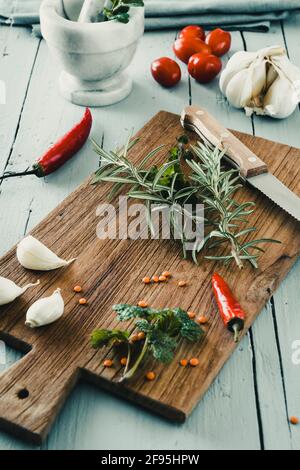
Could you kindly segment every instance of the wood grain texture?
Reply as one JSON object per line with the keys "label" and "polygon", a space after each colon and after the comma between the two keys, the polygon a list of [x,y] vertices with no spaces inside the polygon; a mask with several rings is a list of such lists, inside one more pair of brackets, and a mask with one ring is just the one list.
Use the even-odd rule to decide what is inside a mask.
{"label": "wood grain texture", "polygon": [[[220,321],[213,302],[210,286],[210,278],[215,266],[206,261],[199,267],[181,259],[179,248],[174,242],[162,241],[98,240],[96,236],[97,217],[96,206],[105,200],[108,185],[92,186],[87,182],[73,193],[31,233],[65,258],[77,256],[79,260],[67,269],[39,275],[42,282],[41,289],[25,294],[23,298],[1,310],[0,324],[1,336],[6,342],[30,352],[10,369],[2,374],[0,385],[0,426],[37,443],[46,435],[60,407],[78,379],[89,381],[138,403],[176,421],[183,421],[203,395],[235,347],[230,333],[226,331]],[[204,340],[199,345],[182,345],[174,362],[167,367],[145,362],[144,369],[155,367],[158,377],[154,383],[145,383],[143,371],[128,385],[120,386],[117,381],[119,371],[117,358],[113,369],[102,368],[103,357],[114,356],[114,352],[92,350],[89,343],[90,332],[97,326],[110,327],[117,324],[110,305],[120,302],[136,303],[142,296],[154,307],[176,306],[206,312],[210,319]],[[258,235],[280,239],[283,245],[268,245],[266,254],[261,258],[259,271],[247,267],[241,272],[228,268],[218,268],[228,279],[248,313],[247,324],[248,328],[295,261],[300,251],[299,225],[255,191],[244,188],[239,197],[256,200],[257,208],[252,221],[258,228]],[[299,178],[295,177],[295,169],[299,168],[299,150],[239,133],[235,133],[268,164],[273,173],[299,195]],[[34,300],[53,291],[58,286],[62,288],[66,306],[65,315],[60,321],[48,327],[33,331],[24,327],[24,313]],[[134,162],[140,161],[146,150],[162,143],[172,145],[181,131],[177,116],[161,111],[139,134],[141,139],[132,156]],[[148,272],[150,266],[154,273],[166,268],[188,281],[187,288],[178,289],[175,280],[166,285],[145,286],[136,282]],[[14,248],[0,261],[0,274],[22,284],[35,277],[18,266]],[[201,361],[199,367],[191,370],[178,367],[177,360],[184,355],[197,355]],[[87,307],[80,306],[71,288],[78,282],[82,284],[89,303]],[[18,391],[27,389],[30,395],[22,400],[18,398]],[[176,299],[176,305],[170,305],[170,299]]]}

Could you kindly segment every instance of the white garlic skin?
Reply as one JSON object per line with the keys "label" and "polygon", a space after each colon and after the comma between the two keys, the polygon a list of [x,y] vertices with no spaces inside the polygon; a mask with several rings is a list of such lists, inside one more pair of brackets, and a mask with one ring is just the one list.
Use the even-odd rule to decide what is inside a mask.
{"label": "white garlic skin", "polygon": [[266,79],[266,69],[265,65],[257,64],[253,64],[253,66],[247,69],[244,69],[236,73],[229,82],[226,88],[226,96],[228,100],[231,105],[237,108],[244,107],[250,102],[258,95],[260,94],[263,89],[265,85]]}
{"label": "white garlic skin", "polygon": [[17,298],[26,292],[28,288],[34,287],[40,284],[40,283],[39,279],[36,283],[31,283],[23,287],[19,286],[9,279],[0,276],[0,306],[6,305],[12,302]]}
{"label": "white garlic skin", "polygon": [[17,258],[19,262],[24,268],[32,270],[44,271],[48,271],[62,267],[66,266],[76,260],[74,258],[68,261],[64,260],[60,258],[52,251],[37,239],[31,236],[28,236],[19,243],[17,247]]}
{"label": "white garlic skin", "polygon": [[27,310],[25,325],[34,328],[39,327],[50,324],[56,321],[63,315],[64,311],[64,302],[63,298],[61,294],[61,289],[57,288],[51,296],[39,299]]}

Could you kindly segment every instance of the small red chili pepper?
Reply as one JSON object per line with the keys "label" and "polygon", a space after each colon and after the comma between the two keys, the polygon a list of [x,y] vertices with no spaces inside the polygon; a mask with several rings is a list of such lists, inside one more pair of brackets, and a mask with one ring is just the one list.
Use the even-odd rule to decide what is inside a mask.
{"label": "small red chili pepper", "polygon": [[28,175],[35,175],[38,177],[44,177],[54,172],[67,162],[72,156],[80,150],[88,138],[92,124],[92,116],[89,108],[86,108],[84,115],[80,122],[77,124],[51,147],[48,150],[48,151],[33,164],[32,170],[27,171],[20,173],[5,173],[0,179],[0,181],[5,178]]}
{"label": "small red chili pepper", "polygon": [[229,330],[234,333],[234,341],[237,342],[239,337],[239,333],[243,330],[244,326],[244,322],[246,314],[239,303],[234,296],[231,290],[228,285],[225,281],[218,273],[214,273],[212,280],[212,284],[214,293],[218,306],[220,314],[225,325]]}

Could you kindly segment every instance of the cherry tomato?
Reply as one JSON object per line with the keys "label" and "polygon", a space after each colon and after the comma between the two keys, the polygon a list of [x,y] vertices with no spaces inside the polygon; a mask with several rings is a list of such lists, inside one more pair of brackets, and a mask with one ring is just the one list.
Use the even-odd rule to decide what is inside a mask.
{"label": "cherry tomato", "polygon": [[181,30],[178,37],[179,39],[189,37],[195,37],[199,38],[204,41],[205,39],[205,33],[203,28],[199,26],[195,25],[191,25],[187,26]]}
{"label": "cherry tomato", "polygon": [[222,67],[222,63],[220,59],[216,56],[212,54],[197,53],[191,56],[188,63],[188,71],[190,75],[200,83],[207,83],[214,79],[218,74]]}
{"label": "cherry tomato", "polygon": [[219,57],[223,55],[229,51],[231,44],[231,35],[230,33],[219,28],[210,32],[207,36],[205,41],[207,45],[209,45],[213,54]]}
{"label": "cherry tomato", "polygon": [[211,53],[211,50],[209,46],[204,43],[201,39],[192,37],[177,39],[174,44],[173,48],[175,55],[182,61],[187,64],[189,59],[193,54],[202,52],[205,53]]}
{"label": "cherry tomato", "polygon": [[151,72],[153,77],[157,82],[163,86],[167,87],[171,87],[176,85],[180,81],[181,77],[181,71],[179,65],[175,61],[170,58],[166,57],[162,57],[152,62],[151,67]]}

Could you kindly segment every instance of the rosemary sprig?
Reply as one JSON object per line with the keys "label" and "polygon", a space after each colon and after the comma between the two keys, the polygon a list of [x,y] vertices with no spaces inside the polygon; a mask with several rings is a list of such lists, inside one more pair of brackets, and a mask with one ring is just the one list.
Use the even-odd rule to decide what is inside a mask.
{"label": "rosemary sprig", "polygon": [[[256,269],[259,253],[264,251],[258,244],[269,242],[281,243],[272,239],[256,239],[248,241],[243,241],[246,236],[256,231],[256,227],[247,227],[248,217],[253,213],[255,204],[251,202],[238,203],[234,198],[234,194],[242,185],[242,181],[236,169],[226,169],[222,164],[222,158],[226,152],[212,149],[201,143],[189,147],[186,135],[177,138],[177,145],[170,150],[168,159],[163,165],[147,167],[148,162],[161,150],[163,146],[159,146],[147,154],[138,166],[134,166],[128,158],[128,151],[138,142],[128,140],[122,151],[116,153],[112,151],[108,152],[93,141],[94,149],[100,156],[102,161],[102,166],[95,174],[92,183],[109,182],[114,184],[109,195],[110,199],[116,196],[122,189],[124,185],[129,185],[127,195],[132,198],[143,200],[146,205],[148,213],[148,227],[152,229],[151,216],[154,209],[167,207],[169,210],[169,224],[172,235],[180,234],[184,257],[188,256],[185,247],[187,242],[193,243],[192,258],[197,264],[199,255],[203,252],[206,259],[217,260],[227,263],[234,260],[239,268],[243,268],[243,263],[246,259]],[[189,233],[184,229],[179,231],[177,223],[178,216],[188,215],[193,225],[199,222],[199,216],[194,208],[197,203],[204,204],[205,212],[205,236],[200,242],[197,238],[191,239]],[[187,202],[192,204],[193,209],[189,211],[184,207]],[[224,250],[219,255],[215,252],[220,249]]]}
{"label": "rosemary sprig", "polygon": [[243,260],[247,260],[256,268],[258,267],[257,263],[258,253],[250,253],[249,249],[255,250],[261,252],[265,251],[257,245],[259,244],[269,242],[281,243],[276,240],[270,239],[258,239],[250,241],[244,243],[240,241],[243,236],[256,231],[256,227],[249,227],[241,230],[241,224],[247,223],[247,217],[254,212],[255,202],[246,202],[239,204],[233,197],[236,191],[243,186],[242,181],[236,169],[225,169],[222,165],[222,158],[227,150],[219,151],[218,147],[212,150],[207,146],[199,142],[196,146],[191,146],[195,159],[186,161],[192,170],[190,178],[199,190],[200,196],[203,201],[208,220],[208,224],[212,229],[205,237],[203,241],[193,250],[193,257],[195,261],[198,253],[205,247],[209,249],[214,249],[227,241],[230,247],[230,254],[217,256],[205,256],[206,259],[221,260],[227,263],[234,259],[239,268],[243,268]]}

